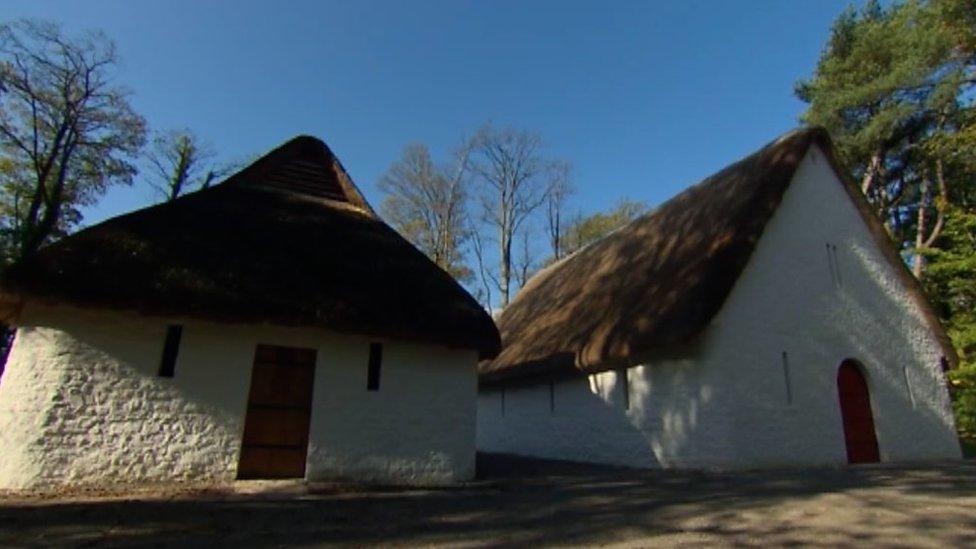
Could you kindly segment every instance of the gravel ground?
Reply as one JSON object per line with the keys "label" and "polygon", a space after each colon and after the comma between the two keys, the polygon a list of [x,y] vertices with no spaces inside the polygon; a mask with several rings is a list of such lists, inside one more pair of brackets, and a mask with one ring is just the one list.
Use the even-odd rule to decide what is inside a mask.
{"label": "gravel ground", "polygon": [[280,482],[243,482],[230,486],[158,486],[110,490],[79,490],[54,494],[8,494],[0,496],[0,546],[98,546],[167,545],[192,546],[309,546],[335,544],[439,545],[462,546],[547,545],[695,546],[704,545],[861,545],[903,547],[955,547],[976,545],[976,462],[962,462],[916,466],[894,466],[731,473],[640,471],[495,456],[479,457],[480,480],[464,486],[425,490]]}

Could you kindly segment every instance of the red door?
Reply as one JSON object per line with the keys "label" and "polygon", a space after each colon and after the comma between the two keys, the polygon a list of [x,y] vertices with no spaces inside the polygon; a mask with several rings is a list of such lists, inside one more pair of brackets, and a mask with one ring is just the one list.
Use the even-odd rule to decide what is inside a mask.
{"label": "red door", "polygon": [[874,425],[869,393],[867,383],[857,363],[846,359],[840,366],[837,380],[847,453],[849,463],[872,463],[881,461]]}

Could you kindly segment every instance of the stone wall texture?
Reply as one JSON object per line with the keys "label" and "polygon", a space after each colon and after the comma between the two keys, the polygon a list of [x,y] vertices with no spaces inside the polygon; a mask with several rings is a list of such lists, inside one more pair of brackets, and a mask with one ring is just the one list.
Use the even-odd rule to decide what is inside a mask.
{"label": "stone wall texture", "polygon": [[[0,386],[0,489],[22,489],[74,484],[130,483],[148,481],[229,481],[235,479],[255,345],[261,343],[318,349],[306,477],[310,479],[350,478],[409,483],[447,483],[474,477],[476,352],[385,341],[380,391],[366,392],[366,371],[369,343],[376,340],[312,330],[210,323],[184,319],[161,319],[121,313],[27,304]],[[157,376],[167,324],[184,325],[174,378]]]}

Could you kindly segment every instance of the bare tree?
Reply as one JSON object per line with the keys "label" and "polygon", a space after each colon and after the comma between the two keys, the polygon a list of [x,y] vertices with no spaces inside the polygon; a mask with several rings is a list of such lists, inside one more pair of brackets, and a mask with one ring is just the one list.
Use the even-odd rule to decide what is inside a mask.
{"label": "bare tree", "polygon": [[535,271],[537,266],[536,256],[531,248],[532,234],[531,226],[528,225],[521,230],[519,235],[520,243],[519,254],[514,258],[513,271],[515,280],[520,288],[524,286]]}
{"label": "bare tree", "polygon": [[160,133],[155,136],[151,148],[146,155],[153,177],[148,181],[154,190],[166,201],[171,201],[188,192],[208,187],[215,181],[227,175],[236,168],[236,163],[219,166],[212,162],[216,155],[212,146],[204,142],[191,131],[184,129]]}
{"label": "bare tree", "polygon": [[449,167],[441,167],[435,164],[427,147],[421,144],[414,144],[406,147],[400,159],[390,167],[379,183],[380,190],[386,195],[380,210],[385,218],[402,234],[424,252],[438,265],[459,280],[468,280],[472,271],[464,264],[463,245],[469,234],[466,212],[466,180],[469,169],[470,144],[466,141],[455,154],[453,165]]}
{"label": "bare tree", "polygon": [[567,200],[573,191],[570,182],[570,166],[567,162],[557,161],[552,163],[549,169],[550,175],[546,197],[546,216],[548,237],[553,260],[557,261],[565,255],[565,247],[563,241],[563,233],[564,229],[563,216]]}
{"label": "bare tree", "polygon": [[547,165],[541,155],[541,140],[535,133],[510,128],[498,129],[486,124],[473,139],[472,159],[471,166],[480,183],[480,200],[483,221],[498,235],[499,267],[497,277],[493,277],[500,295],[502,308],[509,303],[513,277],[513,260],[512,253],[513,239],[528,219],[546,201],[545,169]]}
{"label": "bare tree", "polygon": [[100,33],[89,33],[77,38],[66,37],[58,25],[48,22],[24,20],[0,26],[0,158],[4,167],[2,210],[7,259],[14,260],[31,255],[46,242],[68,231],[81,217],[78,207],[95,202],[112,184],[131,183],[136,171],[134,160],[145,140],[145,122],[130,108],[125,90],[112,84],[111,74],[117,60],[114,44]]}
{"label": "bare tree", "polygon": [[493,299],[492,287],[498,287],[498,281],[492,272],[488,264],[486,257],[486,241],[478,231],[472,231],[471,235],[472,243],[472,249],[474,253],[478,270],[478,279],[482,285],[476,292],[478,299],[486,309],[490,312],[492,311]]}

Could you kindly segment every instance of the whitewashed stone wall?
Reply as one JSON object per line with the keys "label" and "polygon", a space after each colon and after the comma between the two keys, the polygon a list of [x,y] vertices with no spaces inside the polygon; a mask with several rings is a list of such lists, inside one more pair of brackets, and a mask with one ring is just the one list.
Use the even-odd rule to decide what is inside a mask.
{"label": "whitewashed stone wall", "polygon": [[[262,343],[318,349],[307,478],[353,477],[412,483],[451,482],[470,478],[474,475],[475,352],[385,341],[380,392],[367,392],[365,381],[369,340],[320,331],[259,326],[227,325],[29,304],[25,310],[0,386],[0,489],[17,489],[72,484],[199,480],[228,481],[235,479],[255,345]],[[185,325],[174,378],[158,378],[157,373],[167,324]]]}
{"label": "whitewashed stone wall", "polygon": [[476,370],[477,356],[474,351],[452,350],[419,345],[385,344],[379,391],[366,391],[366,366],[368,359],[368,343],[334,348],[331,356],[320,356],[319,363],[323,368],[317,372],[308,463],[308,478],[340,477],[413,483],[448,483],[473,479],[475,472],[475,441],[477,385]]}
{"label": "whitewashed stone wall", "polygon": [[941,350],[889,264],[885,260],[820,150],[811,149],[738,282],[715,319],[695,345],[671,351],[669,356],[650,356],[628,369],[626,385],[617,371],[556,381],[552,409],[548,384],[505,388],[505,413],[501,413],[502,390],[485,390],[479,395],[478,444],[480,450],[642,467],[733,468],[847,463],[836,383],[837,368],[845,358],[858,359],[866,370],[882,461],[899,461],[960,457],[949,398],[940,369]]}

